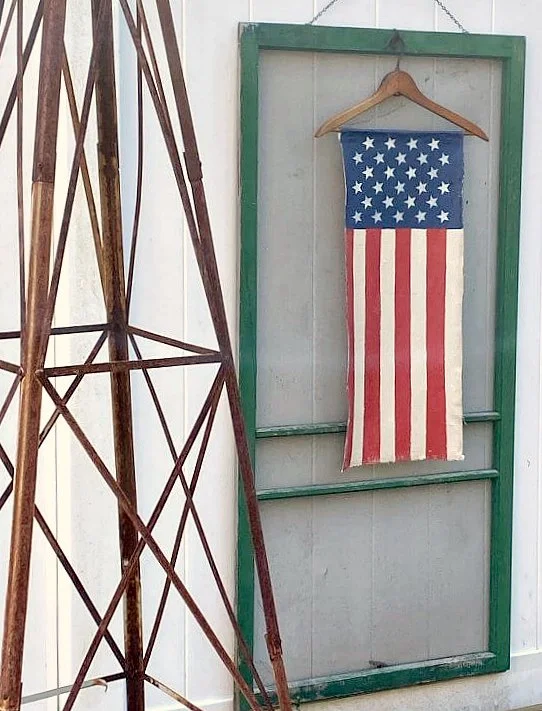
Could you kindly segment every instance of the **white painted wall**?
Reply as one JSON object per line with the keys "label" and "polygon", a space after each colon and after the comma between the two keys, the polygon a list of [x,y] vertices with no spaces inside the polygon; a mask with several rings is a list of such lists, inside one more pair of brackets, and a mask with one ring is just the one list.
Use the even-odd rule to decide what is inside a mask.
{"label": "white painted wall", "polygon": [[[537,0],[448,0],[448,5],[469,31],[527,35],[527,78],[519,309],[512,635],[513,667],[508,674],[439,684],[320,704],[343,711],[413,711],[430,709],[500,711],[542,701],[542,596],[541,459],[540,332],[541,328],[540,239],[542,174],[539,159],[542,149],[537,108],[541,85],[537,68],[542,61],[542,11]],[[236,335],[238,290],[238,23],[243,21],[308,22],[324,3],[320,0],[175,0],[174,5],[204,169],[208,199],[231,332]],[[155,123],[150,119],[146,128],[146,171],[139,289],[134,300],[134,321],[159,331],[173,318],[177,336],[213,343],[209,320],[200,302],[195,269],[180,219],[171,177],[163,167],[164,150]],[[114,524],[114,509],[105,494],[97,495],[85,459],[63,429],[46,455],[40,500],[50,522],[104,609],[118,568],[113,537],[103,531]],[[26,694],[68,683],[94,628],[45,551],[36,558],[34,589],[47,590],[47,607],[34,602],[25,667]],[[195,701],[211,708],[231,708],[232,687],[228,677],[182,608],[172,605],[156,673]],[[222,412],[204,475],[199,501],[220,568],[233,595],[234,586],[236,508],[235,463],[229,426]],[[319,24],[452,31],[457,30],[432,0],[339,0]],[[73,248],[68,257],[72,276],[66,281],[56,322],[91,318],[89,312],[99,308],[95,276],[85,277],[81,269],[91,260],[83,205],[79,198]],[[129,231],[133,203],[134,175],[133,60],[125,33],[120,30],[120,75],[125,224]],[[189,530],[179,566],[181,575],[213,619],[225,644],[232,649],[232,638],[213,592],[193,529]],[[191,378],[167,393],[166,405],[179,439],[186,433],[206,384],[205,376]],[[86,2],[72,2],[66,38],[80,86],[87,61],[88,30],[81,20]],[[155,472],[167,471],[168,462],[154,456],[163,443],[153,424],[150,446],[138,454],[148,476],[141,492],[142,508],[148,510],[157,494]],[[15,240],[11,175],[4,172],[0,197],[3,218],[0,245],[3,264],[12,264],[10,239]],[[77,708],[110,711],[122,703],[112,688],[106,693],[99,689],[85,691]],[[59,181],[65,185],[72,145],[65,106],[58,149],[63,161],[59,169]],[[9,507],[0,514],[0,586],[4,587],[9,527]],[[2,328],[13,327],[7,280],[0,285]],[[92,408],[87,413],[96,417],[107,393],[106,383],[89,385]],[[154,601],[163,576],[147,558],[143,568]],[[82,354],[78,346],[59,346],[53,360],[65,362]],[[137,427],[141,427],[147,403],[142,389],[136,390]],[[175,512],[170,510],[157,537],[168,542]],[[152,708],[174,708],[164,696],[152,694]],[[9,154],[13,158],[13,132],[9,140],[0,170],[6,171]],[[55,701],[28,706],[39,711],[51,711],[58,706]],[[95,671],[102,673],[112,668],[105,654]],[[0,70],[3,94],[12,69]],[[93,154],[94,140],[90,136],[86,151]],[[159,236],[166,252],[158,252],[156,244]],[[107,449],[106,436],[97,443]],[[168,297],[160,300],[159,287]],[[26,141],[30,157],[32,141]]]}

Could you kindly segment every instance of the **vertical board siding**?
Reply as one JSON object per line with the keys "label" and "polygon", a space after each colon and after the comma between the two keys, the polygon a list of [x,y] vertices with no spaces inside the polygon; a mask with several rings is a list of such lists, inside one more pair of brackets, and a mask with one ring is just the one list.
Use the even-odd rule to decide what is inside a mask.
{"label": "vertical board siding", "polygon": [[[238,87],[237,83],[238,43],[237,17],[248,17],[249,0],[230,0],[226,3],[202,3],[184,2],[184,67],[200,151],[205,186],[230,333],[237,334],[238,285]],[[235,602],[235,555],[236,525],[235,508],[223,503],[236,501],[236,463],[226,402],[224,394],[205,460],[197,497],[198,506],[208,539],[231,602]],[[234,687],[230,676],[188,613],[186,620],[187,635],[184,640],[186,660],[187,697],[193,700],[231,699]],[[186,584],[206,614],[222,642],[231,654],[236,655],[233,632],[204,556],[200,541],[191,526],[187,539]],[[216,345],[211,323],[197,268],[187,239],[186,253],[191,257],[185,263],[187,285],[183,295],[186,318],[185,337],[190,340],[203,338]],[[195,417],[210,385],[192,368],[186,375],[188,392],[185,406],[188,419]]]}
{"label": "vertical board siding", "polygon": [[522,32],[528,35],[528,60],[526,64],[526,93],[524,131],[524,148],[521,208],[522,212],[522,228],[520,248],[520,268],[517,377],[516,384],[516,403],[517,409],[515,451],[514,526],[512,623],[512,651],[520,653],[539,650],[542,644],[542,548],[541,544],[542,480],[540,469],[541,386],[540,375],[540,334],[541,274],[538,266],[542,259],[541,243],[538,237],[538,225],[542,216],[540,203],[537,196],[542,175],[537,155],[542,148],[537,116],[538,106],[534,98],[540,87],[539,75],[536,69],[542,59],[542,27],[529,21],[537,9],[528,2],[521,2],[514,8],[502,0],[495,3],[493,32]]}

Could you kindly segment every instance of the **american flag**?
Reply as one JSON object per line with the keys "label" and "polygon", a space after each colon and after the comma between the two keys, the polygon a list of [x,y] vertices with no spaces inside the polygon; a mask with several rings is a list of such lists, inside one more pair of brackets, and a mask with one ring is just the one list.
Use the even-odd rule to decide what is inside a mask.
{"label": "american flag", "polygon": [[346,197],[346,266],[348,346],[348,421],[343,468],[371,463],[429,459],[462,460],[462,338],[463,244],[462,199],[463,169],[463,135],[458,132],[420,132],[362,130],[341,132],[340,139],[343,150]]}

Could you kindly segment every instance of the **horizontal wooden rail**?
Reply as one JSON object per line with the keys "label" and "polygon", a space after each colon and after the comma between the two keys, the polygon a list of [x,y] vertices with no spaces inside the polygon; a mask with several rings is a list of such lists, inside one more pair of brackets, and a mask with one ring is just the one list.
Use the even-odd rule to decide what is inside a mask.
{"label": "horizontal wooden rail", "polygon": [[494,469],[480,469],[478,470],[424,474],[347,482],[324,484],[315,484],[260,490],[256,494],[260,501],[265,501],[294,498],[322,496],[388,489],[393,489],[440,484],[451,484],[463,482],[496,479],[500,473]]}
{"label": "horizontal wooden rail", "polygon": [[[256,428],[256,438],[268,438],[294,436],[320,435],[344,433],[346,430],[346,422],[333,422],[329,423],[322,423],[291,425],[283,425],[268,427]],[[500,421],[501,417],[501,413],[494,411],[477,411],[463,414],[464,424],[490,422]]]}

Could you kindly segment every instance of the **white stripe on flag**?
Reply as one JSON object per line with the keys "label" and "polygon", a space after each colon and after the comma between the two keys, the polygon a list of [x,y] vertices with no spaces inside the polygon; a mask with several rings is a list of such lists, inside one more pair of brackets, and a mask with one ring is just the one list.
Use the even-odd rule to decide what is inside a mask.
{"label": "white stripe on flag", "polygon": [[394,229],[383,229],[381,235],[380,284],[381,318],[380,337],[380,462],[395,462],[395,255],[396,233]]}
{"label": "white stripe on flag", "polygon": [[353,245],[353,284],[354,302],[353,306],[354,318],[354,369],[355,377],[352,448],[351,459],[352,465],[357,465],[362,462],[363,448],[364,414],[364,381],[365,359],[365,260],[366,230],[354,230]]}
{"label": "white stripe on flag", "polygon": [[426,355],[426,328],[427,314],[426,293],[427,233],[424,229],[411,229],[411,236],[411,460],[417,460],[426,459],[426,438],[427,378]]}
{"label": "white stripe on flag", "polygon": [[462,306],[463,284],[463,260],[464,238],[462,229],[447,230],[446,269],[445,315],[445,363],[446,409],[447,459],[453,460],[463,459],[462,367]]}

